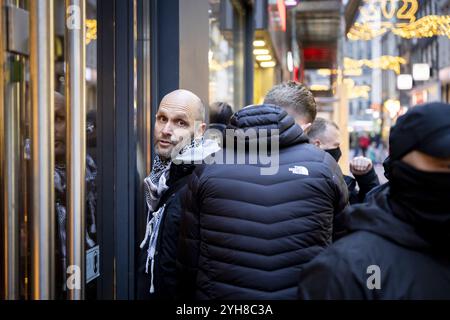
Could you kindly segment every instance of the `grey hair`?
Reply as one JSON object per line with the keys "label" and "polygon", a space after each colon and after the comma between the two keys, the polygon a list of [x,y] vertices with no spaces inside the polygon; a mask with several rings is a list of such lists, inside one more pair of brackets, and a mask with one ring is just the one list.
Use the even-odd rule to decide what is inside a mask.
{"label": "grey hair", "polygon": [[307,87],[297,82],[289,81],[274,86],[267,94],[264,100],[264,104],[273,104],[285,109],[290,109],[300,116],[305,118],[307,122],[313,122],[316,117],[317,111],[316,103],[313,95]]}
{"label": "grey hair", "polygon": [[328,126],[334,126],[338,131],[339,129],[338,125],[334,122],[323,118],[316,118],[315,120],[309,128],[308,132],[308,136],[310,140],[313,139],[320,139],[325,132]]}

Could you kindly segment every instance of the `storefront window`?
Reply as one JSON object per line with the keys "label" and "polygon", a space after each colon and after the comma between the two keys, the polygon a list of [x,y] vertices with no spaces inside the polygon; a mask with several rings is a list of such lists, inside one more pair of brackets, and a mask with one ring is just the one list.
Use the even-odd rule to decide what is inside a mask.
{"label": "storefront window", "polygon": [[211,104],[215,102],[226,102],[232,105],[235,110],[243,106],[244,74],[243,68],[244,64],[244,21],[243,17],[233,6],[229,0],[209,0],[209,27],[210,31],[208,59],[209,63],[209,101]]}

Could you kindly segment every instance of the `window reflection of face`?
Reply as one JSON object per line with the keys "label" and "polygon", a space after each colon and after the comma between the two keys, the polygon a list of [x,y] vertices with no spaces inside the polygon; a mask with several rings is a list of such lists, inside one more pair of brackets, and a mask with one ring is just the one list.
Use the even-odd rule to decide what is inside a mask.
{"label": "window reflection of face", "polygon": [[66,138],[66,117],[65,102],[64,98],[59,96],[55,96],[55,117],[54,121],[55,131],[55,155],[57,162],[64,162],[65,160],[66,146],[65,142]]}

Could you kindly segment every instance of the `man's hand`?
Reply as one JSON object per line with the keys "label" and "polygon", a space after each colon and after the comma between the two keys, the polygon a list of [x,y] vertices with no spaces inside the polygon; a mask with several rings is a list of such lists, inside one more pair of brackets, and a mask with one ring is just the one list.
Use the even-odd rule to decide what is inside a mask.
{"label": "man's hand", "polygon": [[372,162],[370,159],[365,157],[360,156],[352,159],[350,163],[350,170],[353,175],[364,175],[368,173],[373,167]]}

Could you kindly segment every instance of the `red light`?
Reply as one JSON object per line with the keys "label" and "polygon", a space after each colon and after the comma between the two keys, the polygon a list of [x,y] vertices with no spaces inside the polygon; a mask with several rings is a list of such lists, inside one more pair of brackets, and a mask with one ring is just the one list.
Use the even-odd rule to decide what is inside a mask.
{"label": "red light", "polygon": [[298,67],[294,67],[293,76],[293,81],[299,82],[299,72],[300,74],[299,70],[300,71]]}
{"label": "red light", "polygon": [[333,57],[333,50],[329,48],[325,47],[309,47],[303,49],[303,54],[305,61],[331,61]]}

